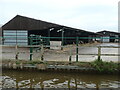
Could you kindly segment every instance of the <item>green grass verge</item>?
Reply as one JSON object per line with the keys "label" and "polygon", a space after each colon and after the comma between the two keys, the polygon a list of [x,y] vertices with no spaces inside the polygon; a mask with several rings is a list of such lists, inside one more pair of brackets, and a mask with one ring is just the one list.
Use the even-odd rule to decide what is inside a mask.
{"label": "green grass verge", "polygon": [[100,60],[96,60],[93,62],[91,62],[92,67],[94,68],[99,72],[108,72],[113,73],[117,71],[119,71],[120,65],[120,63],[115,63],[111,61],[112,62],[107,62]]}

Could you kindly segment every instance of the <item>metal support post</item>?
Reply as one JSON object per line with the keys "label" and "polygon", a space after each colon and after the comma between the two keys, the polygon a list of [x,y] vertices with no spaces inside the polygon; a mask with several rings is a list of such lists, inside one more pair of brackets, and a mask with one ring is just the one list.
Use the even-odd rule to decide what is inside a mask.
{"label": "metal support post", "polygon": [[48,30],[48,45],[50,45],[50,37],[51,37],[50,33],[53,29],[54,31],[54,28],[52,28]]}
{"label": "metal support post", "polygon": [[48,31],[48,43],[46,44],[50,45],[50,28]]}
{"label": "metal support post", "polygon": [[62,45],[61,50],[63,50],[64,42],[64,28],[62,28],[62,40],[61,47]]}

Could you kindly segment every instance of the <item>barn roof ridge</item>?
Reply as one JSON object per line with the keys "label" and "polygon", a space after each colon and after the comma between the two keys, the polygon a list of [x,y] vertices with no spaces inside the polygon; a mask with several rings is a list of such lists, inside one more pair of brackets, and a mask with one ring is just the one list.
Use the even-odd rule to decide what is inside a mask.
{"label": "barn roof ridge", "polygon": [[[58,25],[62,27],[66,27],[66,28],[79,30],[83,31],[87,31],[86,30],[75,28],[63,25],[51,22],[46,21],[39,19],[37,19],[25,16],[21,15],[16,15],[15,17],[19,16],[20,17],[31,19],[39,21],[46,23]],[[88,30],[88,32],[89,32],[89,31]]]}
{"label": "barn roof ridge", "polygon": [[60,26],[64,26],[56,23],[54,23],[50,22],[38,19],[25,16],[21,15],[17,15],[14,17],[21,17],[31,19],[38,21],[45,22],[43,23],[55,24]]}
{"label": "barn roof ridge", "polygon": [[[48,22],[48,21],[40,20],[40,19],[31,18],[31,17],[23,16],[23,15],[17,15],[11,19],[12,19],[2,26],[2,27],[7,26],[7,24],[9,24],[12,20],[16,18],[23,18],[23,19],[27,19],[29,21],[29,20],[32,20],[35,21],[37,23],[37,20],[39,24],[38,25],[41,23],[41,24],[43,24],[43,27],[41,27],[42,29],[44,29],[44,27],[47,29],[47,28],[55,28],[55,27],[65,27],[65,28],[71,29],[71,30],[75,30],[75,31],[89,32],[89,33],[94,33],[94,34],[97,34],[98,33],[92,32],[92,31],[87,31],[88,30],[78,29],[78,28],[73,28],[73,27],[65,26],[66,25],[56,24],[56,23]],[[38,30],[36,28],[39,28],[40,26],[34,26],[34,25],[31,25],[31,27],[28,27],[24,25],[24,26],[21,27],[24,29],[24,28],[32,28],[32,30]],[[5,27],[5,28],[8,28],[8,27],[13,27],[9,25],[8,27]],[[20,27],[15,27],[15,28],[20,28]],[[23,21],[22,23],[24,23]],[[46,26],[44,24],[46,24]],[[41,30],[40,28],[39,30]],[[33,29],[33,28],[35,28]],[[17,23],[18,23],[18,22]],[[26,23],[25,23],[26,24]],[[29,29],[28,29],[29,30]],[[31,30],[31,29],[30,29]]]}
{"label": "barn roof ridge", "polygon": [[118,32],[106,30],[103,30],[96,33],[104,32],[108,32],[113,33],[120,34],[119,30]]}

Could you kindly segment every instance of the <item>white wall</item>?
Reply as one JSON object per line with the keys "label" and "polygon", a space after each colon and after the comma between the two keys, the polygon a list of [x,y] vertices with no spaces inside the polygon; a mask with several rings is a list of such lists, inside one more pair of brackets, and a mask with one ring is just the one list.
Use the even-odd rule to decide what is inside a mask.
{"label": "white wall", "polygon": [[50,45],[51,45],[50,49],[61,49],[61,47],[54,47],[57,46],[61,46],[61,41],[50,41]]}
{"label": "white wall", "polygon": [[3,33],[4,41],[4,45],[17,45],[15,44],[22,45],[28,45],[28,32],[25,30],[4,30]]}
{"label": "white wall", "polygon": [[105,43],[110,42],[110,37],[108,36],[104,36],[102,40],[103,44],[105,41]]}

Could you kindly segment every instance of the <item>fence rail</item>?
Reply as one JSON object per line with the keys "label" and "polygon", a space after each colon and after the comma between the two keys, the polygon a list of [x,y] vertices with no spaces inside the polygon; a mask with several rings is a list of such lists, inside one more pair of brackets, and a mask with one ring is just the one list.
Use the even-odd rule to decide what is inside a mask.
{"label": "fence rail", "polygon": [[[101,56],[120,56],[120,54],[102,54],[101,51],[102,48],[120,48],[120,46],[78,46],[80,45],[76,46],[76,56],[81,55],[91,55],[98,56],[98,59],[101,59]],[[46,48],[51,47],[64,47],[62,48],[68,47],[72,47],[70,46],[58,46],[52,45],[54,46],[48,45],[43,45],[45,46],[41,45],[30,45],[26,46],[25,44],[25,46],[13,45],[2,45],[0,46],[7,47],[14,47],[16,52],[15,53],[15,59],[19,59],[19,54],[22,53],[26,53],[24,51],[20,52],[19,53],[18,48],[24,47],[25,48],[39,48],[37,47],[41,48],[41,51],[39,52],[42,52],[41,59],[44,60],[44,48],[48,47]],[[83,53],[79,54],[77,50],[79,47],[94,47],[98,48],[98,53],[96,54],[89,54]],[[69,53],[70,53],[68,60],[69,58],[69,62],[73,61],[72,60],[72,51],[71,49]],[[31,52],[30,50],[29,54],[30,56],[30,60],[32,60],[32,57],[34,52],[33,51]],[[76,57],[76,62],[78,62],[78,58],[80,57]],[[13,52],[9,52],[7,53],[11,53]],[[4,55],[4,52],[3,53]]]}
{"label": "fence rail", "polygon": [[[120,46],[85,46],[88,47],[95,47],[108,48],[120,48]],[[34,47],[32,48],[37,47],[41,47],[41,45],[17,45],[19,47],[29,47],[27,48]],[[55,45],[45,45],[42,47],[69,47],[66,45],[67,46]],[[7,47],[15,47],[16,45],[0,45],[0,46]],[[80,45],[77,47],[86,47],[84,46],[80,46]]]}
{"label": "fence rail", "polygon": [[[101,39],[99,40],[106,39],[118,39],[118,42],[120,42],[120,37],[110,37],[112,38],[106,37],[77,37],[79,36],[73,37],[42,37],[35,35],[37,36],[31,36],[27,37],[27,39],[28,37],[29,45],[18,45],[17,40],[15,43],[17,44],[13,45],[2,45],[0,46],[7,47],[14,47],[15,49],[15,59],[19,59],[19,55],[20,51],[19,53],[18,48],[24,47],[26,48],[30,48],[29,52],[30,60],[34,59],[33,58],[33,55],[34,51],[33,53],[34,48],[40,48],[41,56],[41,60],[44,60],[44,48],[56,47],[60,47],[62,51],[63,49],[64,48],[69,46],[65,45],[64,44],[65,40],[69,40],[67,41],[72,40],[70,41],[74,40],[76,47],[76,62],[78,62],[79,55],[93,55],[98,56],[98,60],[102,59],[101,58],[101,56],[120,56],[120,54],[102,54],[101,52],[101,48],[120,48],[120,46],[85,46],[88,47],[94,47],[98,48],[98,50],[97,54],[83,54],[85,53],[79,54],[79,47],[83,47],[79,45],[79,41],[81,40],[92,39]],[[60,39],[61,41],[61,45],[50,45],[50,40],[52,39]],[[16,37],[14,37],[10,36],[12,37],[0,37],[1,39],[1,43],[4,39],[9,38],[7,39],[12,39],[16,38]],[[70,54],[69,56],[69,60],[71,63],[72,59],[72,50],[70,50],[69,53]],[[26,37],[17,37],[22,39],[22,38],[26,38]],[[71,46],[70,48],[72,48]],[[34,45],[35,44],[37,45]]]}

